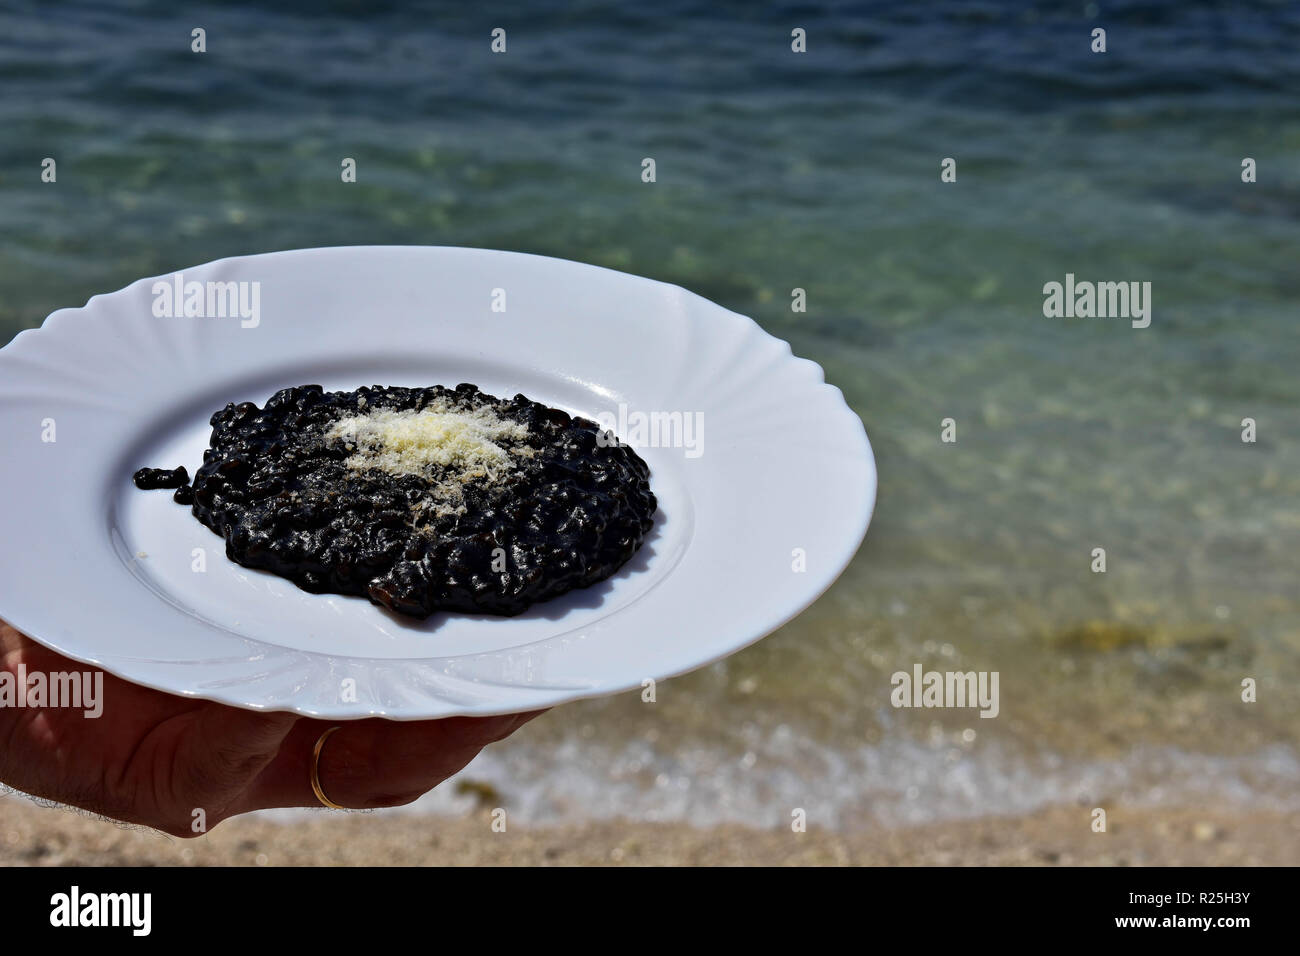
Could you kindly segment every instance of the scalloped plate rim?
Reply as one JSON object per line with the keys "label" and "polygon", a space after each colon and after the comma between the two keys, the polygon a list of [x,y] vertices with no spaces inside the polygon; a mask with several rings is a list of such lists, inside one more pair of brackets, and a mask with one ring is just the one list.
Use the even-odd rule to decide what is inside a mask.
{"label": "scalloped plate rim", "polygon": [[[831,569],[818,575],[816,587],[804,589],[798,599],[731,640],[727,650],[718,653],[716,647],[697,657],[681,653],[653,676],[661,680],[686,673],[747,647],[789,622],[828,590],[860,547],[876,505],[877,477],[870,441],[859,417],[845,404],[841,390],[825,381],[824,371],[818,363],[794,355],[788,343],[769,333],[747,316],[728,310],[680,286],[595,265],[528,253],[454,246],[370,245],[362,246],[325,246],[228,257],[131,282],[114,292],[95,294],[81,307],[54,309],[38,329],[25,329],[0,351],[0,369],[45,342],[54,347],[57,336],[75,333],[96,320],[96,311],[125,300],[135,288],[185,272],[312,257],[317,254],[383,256],[395,250],[437,255],[489,256],[528,261],[561,271],[576,268],[668,291],[681,300],[684,311],[722,313],[747,340],[781,348],[780,364],[789,374],[797,370],[804,387],[837,412],[842,436],[860,439],[860,461],[865,473],[864,487],[830,561]],[[530,695],[526,691],[539,685],[504,684],[522,692],[523,700],[458,707],[432,697],[429,702],[442,705],[413,710],[405,699],[390,707],[372,702],[357,708],[323,707],[306,702],[254,700],[226,688],[223,693],[206,692],[139,670],[126,655],[114,655],[80,641],[57,638],[51,620],[0,606],[0,616],[35,640],[72,659],[97,666],[130,681],[181,696],[211,700],[252,710],[289,710],[312,717],[344,720],[375,716],[408,721],[461,714],[484,715],[553,706],[560,703],[624,692],[641,686],[641,681],[629,676],[557,692],[551,687]],[[332,664],[328,655],[270,644],[276,655],[292,654],[310,671],[313,656]],[[426,658],[376,658],[373,663],[383,670],[405,663],[419,666]],[[487,688],[493,684],[445,673],[440,679]],[[182,661],[151,661],[165,671],[186,666]],[[430,694],[427,685],[403,688],[403,692]],[[14,402],[0,396],[0,415]],[[237,680],[234,687],[248,684]]]}

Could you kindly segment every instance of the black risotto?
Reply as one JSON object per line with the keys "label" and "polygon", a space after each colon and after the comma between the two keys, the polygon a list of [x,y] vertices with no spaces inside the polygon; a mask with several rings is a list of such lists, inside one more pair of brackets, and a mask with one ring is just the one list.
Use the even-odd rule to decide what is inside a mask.
{"label": "black risotto", "polygon": [[535,603],[607,579],[632,557],[653,525],[657,503],[649,485],[649,467],[633,450],[616,442],[595,423],[516,395],[508,400],[487,395],[470,383],[454,388],[373,387],[327,394],[318,384],[282,389],[261,408],[252,403],[230,404],[213,415],[211,443],[190,487],[184,470],[141,469],[134,478],[140,488],[176,488],[175,501],[191,505],[194,516],[225,539],[227,557],[245,566],[277,573],[306,591],[362,595],[392,611],[422,619],[439,610],[516,615]]}

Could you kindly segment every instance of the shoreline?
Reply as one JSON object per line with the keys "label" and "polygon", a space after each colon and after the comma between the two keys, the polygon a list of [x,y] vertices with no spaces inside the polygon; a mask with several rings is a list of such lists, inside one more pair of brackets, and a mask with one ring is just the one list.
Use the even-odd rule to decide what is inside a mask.
{"label": "shoreline", "polygon": [[315,813],[300,822],[283,822],[247,815],[224,822],[211,833],[191,840],[176,839],[145,828],[120,825],[65,808],[44,806],[11,794],[0,796],[0,866],[488,865],[1132,865],[1171,866],[1294,865],[1300,861],[1300,811],[1110,808],[1107,833],[1093,833],[1089,808],[1057,805],[1025,816],[992,816],[897,828],[840,833],[811,826],[805,834],[727,824],[701,829],[685,823],[644,823],[620,820],[536,827],[507,823],[507,832],[494,832],[486,809],[459,818],[392,812]]}

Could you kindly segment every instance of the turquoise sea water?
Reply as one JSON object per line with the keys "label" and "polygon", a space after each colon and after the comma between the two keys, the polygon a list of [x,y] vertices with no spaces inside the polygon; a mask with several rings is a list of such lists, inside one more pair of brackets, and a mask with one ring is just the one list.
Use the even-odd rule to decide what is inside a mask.
{"label": "turquoise sea water", "polygon": [[[779,823],[795,805],[837,826],[1028,809],[1045,802],[1293,803],[1300,778],[1300,421],[1297,247],[1300,239],[1300,6],[1293,4],[1035,4],[979,3],[772,5],[670,2],[611,11],[601,4],[529,4],[474,11],[458,6],[332,3],[307,16],[292,5],[231,5],[198,12],[152,3],[6,7],[0,23],[0,340],[96,293],[217,257],[315,245],[389,243],[472,245],[562,256],[675,282],[749,316],[820,364],[865,421],[882,480],[875,520],[857,560],[818,604],[773,636],[725,662],[662,686],[653,706],[633,696],[564,707],[469,768],[538,818],[616,814]],[[1001,714],[891,708],[890,675],[921,662],[927,669],[999,671]],[[1044,317],[1042,286],[1070,274],[1081,280],[1150,281],[1152,323]],[[358,183],[339,183],[341,157],[358,159]],[[507,28],[507,54],[490,53],[489,32]],[[190,53],[192,27],[207,29],[207,54]],[[807,29],[808,53],[790,52],[791,28]],[[58,183],[39,181],[45,156],[58,159]],[[1258,680],[1258,703],[1240,701],[1242,678]],[[1107,29],[1108,53],[1089,52],[1095,26]],[[940,182],[942,158],[957,159],[957,182]],[[1107,549],[1107,573],[1090,571],[1094,547]],[[1258,182],[1241,182],[1242,158],[1257,161]],[[640,181],[645,156],[656,158],[657,183]],[[807,312],[790,311],[793,288],[807,290]],[[943,418],[956,421],[956,443],[939,441]],[[1258,441],[1240,441],[1245,417],[1257,421]]]}

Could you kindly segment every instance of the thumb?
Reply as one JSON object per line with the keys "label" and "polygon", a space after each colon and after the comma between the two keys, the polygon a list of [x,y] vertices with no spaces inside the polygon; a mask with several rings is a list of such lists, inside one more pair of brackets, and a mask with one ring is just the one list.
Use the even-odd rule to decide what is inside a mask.
{"label": "thumb", "polygon": [[174,766],[176,776],[174,793],[192,809],[203,808],[213,824],[225,816],[230,807],[257,776],[276,756],[283,741],[300,717],[294,713],[250,711],[218,705],[204,709],[179,747]]}

